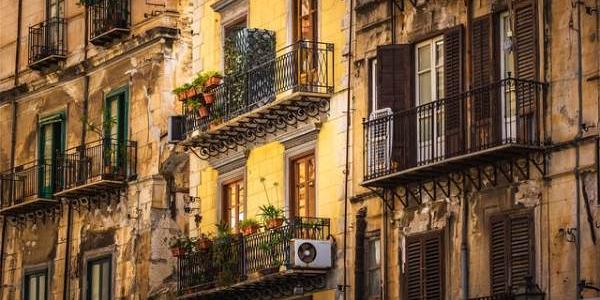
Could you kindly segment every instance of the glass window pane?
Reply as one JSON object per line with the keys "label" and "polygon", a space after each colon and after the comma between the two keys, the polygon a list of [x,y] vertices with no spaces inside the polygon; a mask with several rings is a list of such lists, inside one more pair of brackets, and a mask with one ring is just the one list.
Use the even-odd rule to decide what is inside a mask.
{"label": "glass window pane", "polygon": [[110,290],[109,292],[110,284],[110,262],[106,260],[102,263],[101,267],[102,271],[102,280],[101,284],[102,288],[101,293],[102,297],[100,298],[103,300],[109,300],[110,298]]}
{"label": "glass window pane", "polygon": [[441,99],[445,97],[444,82],[444,71],[443,67],[438,67],[436,71],[436,99]]}
{"label": "glass window pane", "polygon": [[380,295],[380,281],[381,279],[379,270],[371,270],[373,271],[369,271],[369,276],[368,280],[369,288],[369,296],[371,296],[376,297]]}
{"label": "glass window pane", "polygon": [[91,279],[91,283],[90,287],[91,291],[91,300],[101,300],[100,295],[100,280],[101,276],[100,269],[100,265],[95,263],[92,264]]}
{"label": "glass window pane", "polygon": [[38,284],[38,296],[37,300],[45,300],[46,298],[46,294],[45,296],[46,290],[46,278],[45,274],[41,274],[39,277]]}
{"label": "glass window pane", "polygon": [[428,103],[432,101],[431,88],[431,73],[432,72],[428,71],[418,75],[419,96],[418,103],[420,105],[422,105]]}
{"label": "glass window pane", "polygon": [[426,45],[419,48],[418,49],[418,71],[422,71],[425,70],[430,69],[431,65],[431,47],[430,45]]}
{"label": "glass window pane", "polygon": [[443,65],[444,61],[444,52],[443,41],[439,41],[437,42],[436,43],[436,51],[435,55],[436,59],[436,66],[440,66]]}
{"label": "glass window pane", "polygon": [[36,300],[37,283],[37,279],[35,276],[31,276],[30,278],[29,276],[28,295],[28,299],[31,300]]}

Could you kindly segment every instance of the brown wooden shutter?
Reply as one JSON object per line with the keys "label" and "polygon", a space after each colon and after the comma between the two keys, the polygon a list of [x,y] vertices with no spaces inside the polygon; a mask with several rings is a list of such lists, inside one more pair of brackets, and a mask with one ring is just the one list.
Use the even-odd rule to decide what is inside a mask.
{"label": "brown wooden shutter", "polygon": [[[524,0],[515,4],[514,13],[514,35],[515,53],[516,79],[523,80],[538,80],[537,72],[538,60],[537,29],[536,0]],[[534,134],[537,134],[537,120],[535,119],[537,108],[536,98],[539,96],[536,90],[533,91],[528,88],[520,88],[517,82],[516,91],[516,98],[518,110],[518,123],[517,125],[519,141],[525,143],[535,138]]]}
{"label": "brown wooden shutter", "polygon": [[365,239],[366,227],[367,225],[365,220],[367,211],[366,208],[361,208],[356,216],[356,222],[355,245],[356,249],[355,256],[355,299],[359,299],[363,298],[366,293],[366,277],[365,260],[366,262]]}
{"label": "brown wooden shutter", "polygon": [[491,290],[492,294],[507,293],[511,287],[521,286],[526,283],[525,277],[534,275],[533,225],[531,212],[517,214],[496,216],[490,219],[490,276]]}
{"label": "brown wooden shutter", "polygon": [[440,231],[434,232],[407,238],[406,249],[406,287],[407,299],[425,299],[432,300],[444,298],[444,279],[443,257],[444,253],[442,240],[443,236]]}
{"label": "brown wooden shutter", "polygon": [[493,71],[493,39],[492,14],[474,19],[471,32],[472,50],[471,60],[472,64],[472,87],[471,99],[472,103],[471,108],[471,149],[477,150],[490,145],[496,136],[497,131],[494,125],[498,120],[499,110],[496,95],[489,85],[491,84],[494,76]]}
{"label": "brown wooden shutter", "polygon": [[[414,87],[414,73],[413,46],[410,44],[396,44],[377,47],[377,52],[378,66],[377,79],[378,85],[377,89],[378,97],[378,109],[387,107],[391,108],[393,112],[402,112],[415,106],[413,87]],[[392,158],[401,169],[407,167],[416,162],[416,115],[406,114],[395,114],[394,116],[392,152]]]}
{"label": "brown wooden shutter", "polygon": [[462,26],[457,26],[445,32],[444,37],[444,74],[445,78],[444,83],[445,99],[445,152],[446,156],[452,156],[462,152],[465,146],[463,123],[464,125],[464,102],[461,96],[463,89],[463,30]]}

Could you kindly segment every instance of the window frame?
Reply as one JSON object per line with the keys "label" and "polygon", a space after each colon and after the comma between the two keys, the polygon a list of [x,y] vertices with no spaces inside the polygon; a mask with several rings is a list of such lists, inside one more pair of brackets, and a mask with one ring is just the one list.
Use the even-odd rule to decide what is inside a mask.
{"label": "window frame", "polygon": [[[239,232],[239,225],[240,221],[247,218],[247,193],[246,189],[245,176],[236,176],[236,177],[222,181],[219,186],[221,193],[221,224],[228,224],[231,230],[236,233]],[[235,214],[237,216],[235,224],[231,224],[231,201],[229,198],[228,187],[234,184],[239,187],[243,190],[243,194],[240,198],[240,188],[236,192],[237,198],[237,202]],[[244,213],[243,218],[240,219],[240,208],[242,208],[242,212]]]}
{"label": "window frame", "polygon": [[[57,188],[56,186],[55,177],[57,165],[57,152],[64,153],[66,141],[66,115],[64,111],[40,117],[37,125],[38,139],[37,155],[38,167],[38,184],[37,189],[39,197],[51,197]],[[46,139],[45,130],[47,126],[51,127],[52,148],[53,148],[49,159],[46,158],[45,154],[46,146]],[[42,173],[43,173],[49,176],[49,186],[45,186],[45,178]],[[50,170],[46,170],[46,164],[47,160],[50,161]],[[57,134],[56,130],[60,130]]]}
{"label": "window frame", "polygon": [[[42,265],[44,266],[40,266],[31,268],[27,268],[23,275],[22,283],[23,287],[22,300],[28,300],[30,292],[29,287],[29,278],[34,275],[39,275],[43,274],[45,278],[45,292],[43,300],[49,299],[48,294],[50,291],[50,282],[49,277],[51,274],[50,270],[46,264]],[[36,294],[40,292],[36,291]],[[38,297],[35,298],[39,300]],[[39,285],[37,288],[39,289]]]}
{"label": "window frame", "polygon": [[109,299],[113,300],[115,297],[116,276],[115,272],[116,268],[116,261],[117,257],[116,252],[116,246],[112,245],[105,247],[91,250],[84,252],[82,261],[84,262],[82,265],[82,271],[80,279],[81,281],[82,287],[80,290],[80,298],[83,300],[91,300],[88,296],[88,291],[90,288],[88,275],[89,271],[89,262],[100,259],[105,258],[110,258],[110,266],[111,270],[110,275],[110,286],[109,293],[110,291]]}
{"label": "window frame", "polygon": [[312,24],[312,30],[313,39],[309,41],[318,42],[319,40],[319,15],[320,17],[319,8],[319,0],[292,0],[292,14],[293,42],[297,42],[304,39],[302,35],[301,29],[301,25],[300,21],[302,16],[300,6],[302,1],[310,1],[313,8],[314,8],[309,14]]}
{"label": "window frame", "polygon": [[[291,217],[317,217],[317,205],[316,201],[317,195],[317,171],[316,154],[314,150],[310,150],[293,156],[288,159],[289,167],[289,181],[290,190],[289,213]],[[304,214],[298,210],[298,199],[296,198],[298,189],[299,182],[296,182],[297,175],[296,170],[297,172],[296,162],[310,158],[312,157],[314,172],[313,170],[314,177],[312,180],[312,193],[307,192],[308,197],[307,202],[306,209],[308,213]],[[305,182],[311,182],[309,180]],[[308,169],[306,169],[307,173]]]}
{"label": "window frame", "polygon": [[[94,265],[99,264],[102,268],[105,262],[109,269],[109,279],[107,283],[108,285],[108,299],[111,300],[113,299],[113,291],[114,283],[112,282],[114,277],[114,273],[112,255],[102,255],[102,256],[91,258],[86,261],[87,268],[86,269],[86,282],[87,280],[86,288],[87,286],[86,293],[86,300],[92,300],[91,294],[92,290],[91,291],[93,277],[91,274]],[[100,287],[101,291],[104,282],[100,278]]]}

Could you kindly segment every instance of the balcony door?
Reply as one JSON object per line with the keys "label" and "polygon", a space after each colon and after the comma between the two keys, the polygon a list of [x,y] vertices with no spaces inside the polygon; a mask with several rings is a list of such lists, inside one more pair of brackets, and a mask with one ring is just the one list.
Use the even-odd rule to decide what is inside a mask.
{"label": "balcony door", "polygon": [[58,154],[63,151],[63,132],[64,128],[62,115],[56,115],[51,117],[45,118],[40,121],[39,130],[39,143],[38,166],[38,175],[39,189],[38,193],[40,198],[51,198],[55,190],[57,183],[55,179],[60,177],[56,176],[57,170],[57,166],[56,162]]}
{"label": "balcony door", "polygon": [[504,12],[499,15],[499,38],[498,45],[500,45],[499,54],[500,52],[500,76],[503,83],[501,86],[502,90],[501,94],[502,128],[502,135],[504,142],[516,142],[517,134],[516,107],[516,87],[514,81],[506,79],[514,78],[515,74],[514,53],[512,43],[513,32],[511,26],[510,16],[509,12]]}
{"label": "balcony door", "polygon": [[104,132],[103,149],[104,153],[102,174],[121,177],[127,175],[125,170],[128,153],[126,140],[127,120],[126,116],[127,108],[127,90],[122,90],[115,93],[110,94],[106,99],[104,118]]}
{"label": "balcony door", "polygon": [[417,144],[418,148],[417,155],[418,163],[427,163],[444,156],[445,149],[444,132],[444,106],[435,101],[444,98],[444,40],[443,35],[416,45],[415,65],[416,67],[416,91],[417,135]]}
{"label": "balcony door", "polygon": [[318,0],[294,0],[293,11],[293,16],[294,42],[306,41],[297,45],[299,47],[296,58],[298,71],[296,74],[300,85],[302,85],[309,89],[317,85],[319,76],[318,67],[318,53],[317,49],[318,45],[315,43],[319,41],[318,30]]}
{"label": "balcony door", "polygon": [[64,0],[46,0],[46,33],[47,43],[43,46],[47,48],[45,49],[46,55],[51,55],[56,53],[52,53],[54,49],[60,49],[61,38],[63,29],[61,25],[60,19],[64,14]]}
{"label": "balcony door", "polygon": [[244,179],[240,178],[223,184],[222,197],[222,206],[223,208],[222,223],[226,223],[234,232],[238,232],[240,221],[246,218],[245,207],[245,196]]}

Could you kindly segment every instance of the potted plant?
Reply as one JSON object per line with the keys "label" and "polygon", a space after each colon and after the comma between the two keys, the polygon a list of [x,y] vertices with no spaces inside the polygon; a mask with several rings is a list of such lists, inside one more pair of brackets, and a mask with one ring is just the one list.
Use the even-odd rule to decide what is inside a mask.
{"label": "potted plant", "polygon": [[190,83],[186,83],[181,86],[173,90],[173,94],[174,93],[178,96],[178,100],[181,101],[186,101],[190,99],[195,98],[198,94],[198,89],[196,85]]}
{"label": "potted plant", "polygon": [[187,101],[186,104],[192,111],[197,111],[198,114],[200,118],[203,118],[208,117],[209,114],[208,107],[201,103],[197,98],[193,98],[193,99]]}
{"label": "potted plant", "polygon": [[259,207],[261,213],[259,214],[262,218],[265,225],[267,229],[273,229],[281,226],[285,220],[284,213],[283,209],[275,207],[273,204],[269,203]]}
{"label": "potted plant", "polygon": [[203,233],[201,233],[197,238],[195,241],[196,245],[196,248],[199,250],[205,250],[209,249],[212,245],[213,244],[212,239],[213,239],[212,234],[208,233],[209,234]]}
{"label": "potted plant", "polygon": [[260,225],[259,223],[256,219],[250,218],[241,221],[239,227],[240,225],[240,229],[244,235],[250,235],[255,233],[259,231]]}
{"label": "potted plant", "polygon": [[192,245],[191,240],[187,237],[183,235],[178,235],[172,237],[168,239],[168,245],[172,253],[173,257],[179,257],[184,255],[189,251],[191,250]]}
{"label": "potted plant", "polygon": [[223,77],[221,73],[217,71],[211,70],[209,71],[205,71],[201,72],[202,75],[205,79],[204,86],[205,90],[209,90],[214,88],[221,84],[221,82]]}
{"label": "potted plant", "polygon": [[238,263],[237,256],[233,253],[236,249],[235,245],[235,239],[228,224],[221,223],[223,224],[217,224],[217,232],[213,247],[213,259],[218,271],[216,275],[218,285],[222,286],[231,284],[235,282],[237,278]]}
{"label": "potted plant", "polygon": [[278,272],[283,264],[284,254],[279,250],[284,241],[290,239],[289,233],[287,233],[283,230],[279,230],[271,232],[271,238],[264,241],[259,245],[259,249],[264,252],[269,254],[269,256],[271,259],[271,264],[258,272],[262,275],[272,274]]}

